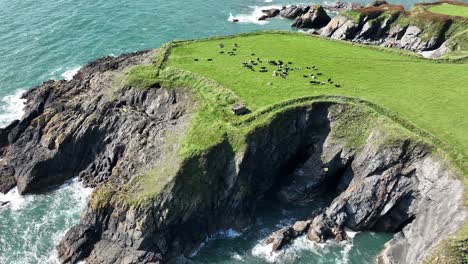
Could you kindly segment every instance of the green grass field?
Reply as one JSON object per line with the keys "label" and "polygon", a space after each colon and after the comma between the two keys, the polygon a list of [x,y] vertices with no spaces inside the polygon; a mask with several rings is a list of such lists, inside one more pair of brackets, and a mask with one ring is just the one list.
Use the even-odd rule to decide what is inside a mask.
{"label": "green grass field", "polygon": [[468,18],[468,6],[456,5],[450,4],[444,3],[446,4],[435,5],[429,8],[429,11],[435,13],[448,15],[453,16],[457,16],[464,17]]}
{"label": "green grass field", "polygon": [[[421,128],[431,133],[462,153],[468,154],[468,64],[426,60],[395,51],[366,47],[299,34],[285,33],[268,33],[200,41],[174,46],[165,66],[186,70],[206,77],[233,91],[247,106],[253,112],[280,102],[301,97],[323,95],[341,95],[361,98],[393,111]],[[278,68],[268,64],[269,60],[281,60],[289,67],[293,69],[285,79],[272,76],[273,71]],[[242,66],[242,62],[257,61],[258,57],[261,61],[251,70]],[[309,84],[313,80],[319,80],[327,84]],[[226,54],[236,48],[235,57]],[[269,71],[264,73],[258,71],[263,66]],[[310,74],[314,74],[317,79],[311,79]],[[330,77],[334,84],[327,83]],[[220,42],[224,44],[224,48],[219,47]],[[313,66],[319,69],[314,72]]]}

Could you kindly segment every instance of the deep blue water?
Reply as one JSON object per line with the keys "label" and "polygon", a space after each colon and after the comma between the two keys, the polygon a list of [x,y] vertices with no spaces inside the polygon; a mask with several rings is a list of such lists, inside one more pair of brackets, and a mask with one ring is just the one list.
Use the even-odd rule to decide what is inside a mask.
{"label": "deep blue water", "polygon": [[[102,56],[113,55],[157,47],[163,43],[176,39],[189,39],[269,29],[289,29],[290,21],[275,18],[263,24],[255,23],[254,14],[264,6],[307,3],[309,1],[277,0],[270,1],[256,0],[195,0],[189,1],[175,0],[169,1],[153,0],[0,0],[0,127],[21,116],[22,101],[18,98],[21,92],[46,80],[70,77],[82,64]],[[20,197],[13,191],[7,195],[0,195],[0,200],[13,200],[13,208],[0,209],[0,263],[55,263],[54,244],[67,229],[78,222],[80,211],[84,207],[88,191],[74,181],[49,194],[34,196]],[[264,222],[255,227],[265,232],[247,231],[235,238],[227,237],[209,241],[196,257],[185,261],[191,263],[264,263],[271,259],[262,255],[259,240],[283,221],[291,219],[285,216],[267,213],[259,215]],[[362,233],[357,235],[351,244],[332,245],[320,249],[303,241],[273,261],[284,263],[360,263],[373,262],[375,256],[390,236],[383,234]],[[408,6],[418,1],[396,0],[392,2]],[[234,24],[227,20],[233,16],[241,19],[242,23]],[[325,1],[312,1],[319,4]],[[354,1],[364,3],[368,1]]]}

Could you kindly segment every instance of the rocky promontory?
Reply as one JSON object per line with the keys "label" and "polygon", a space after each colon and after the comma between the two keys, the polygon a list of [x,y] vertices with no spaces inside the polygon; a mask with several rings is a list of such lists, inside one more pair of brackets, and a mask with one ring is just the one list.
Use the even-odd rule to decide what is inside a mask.
{"label": "rocky promontory", "polygon": [[[322,213],[281,230],[265,241],[272,244],[272,249],[279,249],[298,236],[306,234],[309,239],[320,242],[330,239],[347,239],[344,229],[398,232],[379,258],[380,263],[417,263],[422,261],[437,244],[462,226],[467,216],[463,203],[463,187],[452,170],[431,149],[429,145],[403,128],[365,106],[331,101],[310,102],[286,109],[272,116],[271,121],[247,134],[245,148],[236,151],[227,139],[215,144],[204,152],[178,161],[178,137],[182,137],[190,124],[197,99],[184,87],[165,88],[156,82],[143,90],[134,83],[123,81],[126,72],[134,66],[148,64],[158,51],[147,51],[114,58],[105,58],[85,66],[72,81],[49,81],[25,94],[28,101],[24,118],[1,130],[3,172],[1,177],[3,192],[15,184],[21,193],[39,193],[76,175],[95,189],[79,224],[71,229],[57,247],[62,263],[75,263],[82,259],[89,263],[165,263],[182,254],[189,255],[209,236],[229,228],[243,228],[252,222],[257,203],[273,192],[282,202],[308,204],[323,193],[334,194],[334,200]],[[132,189],[142,176],[147,178],[142,189]],[[143,187],[150,188],[152,195],[143,200],[133,199],[148,191]]]}

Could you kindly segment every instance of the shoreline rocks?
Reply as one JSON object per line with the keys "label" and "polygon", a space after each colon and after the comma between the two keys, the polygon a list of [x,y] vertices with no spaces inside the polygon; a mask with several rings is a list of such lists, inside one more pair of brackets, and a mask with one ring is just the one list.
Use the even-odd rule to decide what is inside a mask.
{"label": "shoreline rocks", "polygon": [[299,28],[321,28],[325,26],[329,23],[331,19],[328,15],[327,13],[322,6],[311,6],[307,12],[300,16],[296,18],[293,22],[292,27]]}
{"label": "shoreline rocks", "polygon": [[264,15],[263,15],[259,18],[258,19],[259,21],[269,19],[267,18],[272,18],[278,16],[280,14],[280,10],[275,8],[270,9],[260,10],[262,11]]}
{"label": "shoreline rocks", "polygon": [[290,6],[284,6],[281,11],[280,14],[281,17],[289,19],[295,19],[300,16],[301,16],[310,10],[310,6],[300,6],[292,5]]}
{"label": "shoreline rocks", "polygon": [[384,47],[396,48],[408,50],[420,53],[429,58],[437,58],[458,48],[454,39],[459,38],[458,34],[468,34],[459,28],[455,22],[455,18],[447,16],[429,15],[427,11],[415,10],[407,11],[401,6],[385,4],[385,1],[375,1],[372,6],[361,8],[338,14],[324,27],[317,31],[322,37],[349,41],[363,44],[378,45]]}

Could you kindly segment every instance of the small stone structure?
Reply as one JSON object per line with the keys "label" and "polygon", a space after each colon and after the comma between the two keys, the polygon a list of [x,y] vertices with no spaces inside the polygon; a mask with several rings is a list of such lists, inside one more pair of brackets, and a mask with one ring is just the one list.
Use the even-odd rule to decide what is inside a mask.
{"label": "small stone structure", "polygon": [[239,116],[240,115],[244,115],[248,113],[248,110],[245,105],[240,103],[237,103],[232,105],[231,109],[234,114]]}

